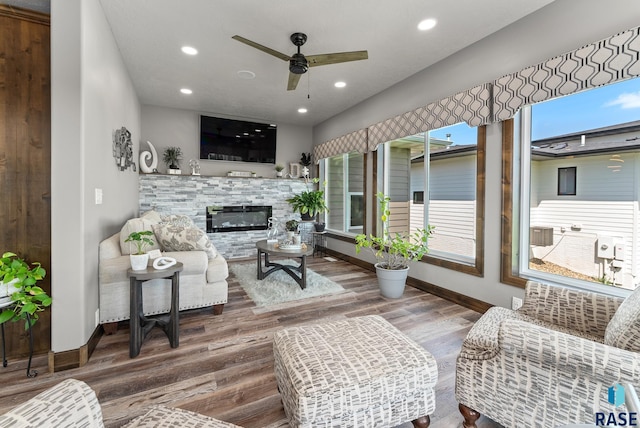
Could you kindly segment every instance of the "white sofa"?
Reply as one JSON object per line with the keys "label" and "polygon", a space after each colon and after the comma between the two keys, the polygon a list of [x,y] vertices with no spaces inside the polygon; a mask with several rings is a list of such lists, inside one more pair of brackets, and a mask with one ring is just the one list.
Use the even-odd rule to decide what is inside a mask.
{"label": "white sofa", "polygon": [[[129,319],[130,309],[130,282],[126,272],[130,268],[129,251],[129,244],[125,244],[124,240],[130,231],[151,230],[156,234],[151,239],[156,243],[155,248],[164,249],[171,246],[181,249],[192,249],[187,251],[163,251],[164,256],[171,257],[185,265],[180,275],[180,292],[179,296],[180,310],[208,307],[212,305],[215,316],[221,314],[228,297],[228,287],[226,279],[228,275],[227,262],[209,242],[204,233],[193,226],[189,230],[195,231],[207,244],[206,251],[193,249],[194,245],[175,242],[173,235],[167,238],[160,235],[160,228],[167,224],[167,217],[161,218],[156,212],[149,212],[136,219],[129,220],[122,230],[102,241],[99,246],[99,292],[100,322],[108,335],[117,330],[117,322]],[[170,280],[160,279],[143,282],[143,310],[146,316],[169,312],[171,291]],[[172,230],[191,227],[188,225],[174,226]]]}

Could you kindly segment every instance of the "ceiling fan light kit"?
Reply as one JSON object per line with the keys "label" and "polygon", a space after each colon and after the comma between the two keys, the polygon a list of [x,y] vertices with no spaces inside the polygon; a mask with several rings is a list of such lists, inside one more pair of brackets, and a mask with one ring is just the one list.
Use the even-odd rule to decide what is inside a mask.
{"label": "ceiling fan light kit", "polygon": [[290,56],[287,55],[238,35],[233,36],[232,38],[254,48],[281,59],[289,62],[289,76],[287,90],[295,90],[298,84],[301,75],[306,73],[310,67],[353,61],[368,59],[368,51],[358,51],[334,53],[304,56],[300,51],[300,47],[306,43],[307,39],[307,35],[301,32],[291,33],[290,40],[297,48],[297,52]]}

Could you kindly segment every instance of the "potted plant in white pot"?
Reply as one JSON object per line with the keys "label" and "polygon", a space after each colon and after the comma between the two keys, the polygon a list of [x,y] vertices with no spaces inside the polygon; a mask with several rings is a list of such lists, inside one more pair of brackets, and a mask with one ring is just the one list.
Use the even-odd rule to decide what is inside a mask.
{"label": "potted plant in white pot", "polygon": [[4,308],[0,314],[0,324],[9,321],[25,320],[25,330],[34,325],[38,319],[38,313],[42,311],[52,303],[52,299],[37,283],[46,276],[46,272],[39,262],[28,263],[13,252],[5,252],[0,259],[0,297],[4,291],[8,294],[1,297],[0,307]]}
{"label": "potted plant in white pot", "polygon": [[163,161],[167,166],[169,174],[173,174],[180,175],[181,173],[179,162],[182,158],[183,155],[180,147],[167,147],[163,153]]}
{"label": "potted plant in white pot", "polygon": [[285,227],[287,232],[287,236],[290,241],[291,241],[298,230],[299,223],[297,220],[293,219],[289,220],[285,223]]}
{"label": "potted plant in white pot", "polygon": [[360,253],[362,248],[369,248],[375,256],[378,262],[375,264],[378,281],[382,295],[389,298],[399,298],[403,294],[409,269],[409,262],[419,260],[428,253],[428,238],[433,232],[434,226],[428,225],[426,229],[417,229],[412,235],[404,235],[399,233],[391,234],[389,230],[389,221],[390,213],[389,206],[390,198],[379,192],[377,196],[379,202],[382,224],[382,236],[360,234],[355,237],[356,245],[356,253]]}
{"label": "potted plant in white pot", "polygon": [[276,166],[275,164],[276,177],[280,178],[284,176],[283,175],[284,166],[277,164]]}
{"label": "potted plant in white pot", "polygon": [[149,254],[144,251],[148,246],[155,244],[148,236],[153,236],[153,231],[146,231],[135,232],[131,232],[124,242],[133,242],[136,246],[136,252],[130,254],[131,269],[136,271],[145,270],[147,267],[149,259]]}

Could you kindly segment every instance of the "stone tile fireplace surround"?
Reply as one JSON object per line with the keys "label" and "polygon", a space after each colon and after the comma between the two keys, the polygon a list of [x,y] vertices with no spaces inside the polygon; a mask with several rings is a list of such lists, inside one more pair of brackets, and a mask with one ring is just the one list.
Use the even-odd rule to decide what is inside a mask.
{"label": "stone tile fireplace surround", "polygon": [[[190,216],[199,228],[206,231],[206,207],[215,205],[220,206],[271,206],[273,217],[283,222],[291,218],[299,218],[299,214],[294,214],[286,199],[307,189],[303,180],[291,179],[249,178],[150,174],[141,174],[139,178],[139,205],[140,213],[153,209],[162,214],[180,214]],[[223,256],[228,259],[255,257],[255,242],[266,237],[266,230],[250,230],[218,233],[208,233],[209,238]]]}

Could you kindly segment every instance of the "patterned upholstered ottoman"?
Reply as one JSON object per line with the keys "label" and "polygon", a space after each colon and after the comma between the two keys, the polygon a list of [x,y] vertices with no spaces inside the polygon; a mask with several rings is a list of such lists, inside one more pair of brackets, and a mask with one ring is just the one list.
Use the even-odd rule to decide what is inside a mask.
{"label": "patterned upholstered ottoman", "polygon": [[380,316],[366,316],[344,320],[289,328],[275,332],[274,341],[275,373],[287,418],[291,427],[391,427],[411,420],[416,427],[429,427],[429,414],[435,410],[435,396],[434,389],[437,379],[437,367],[435,359],[419,345],[398,330]]}

